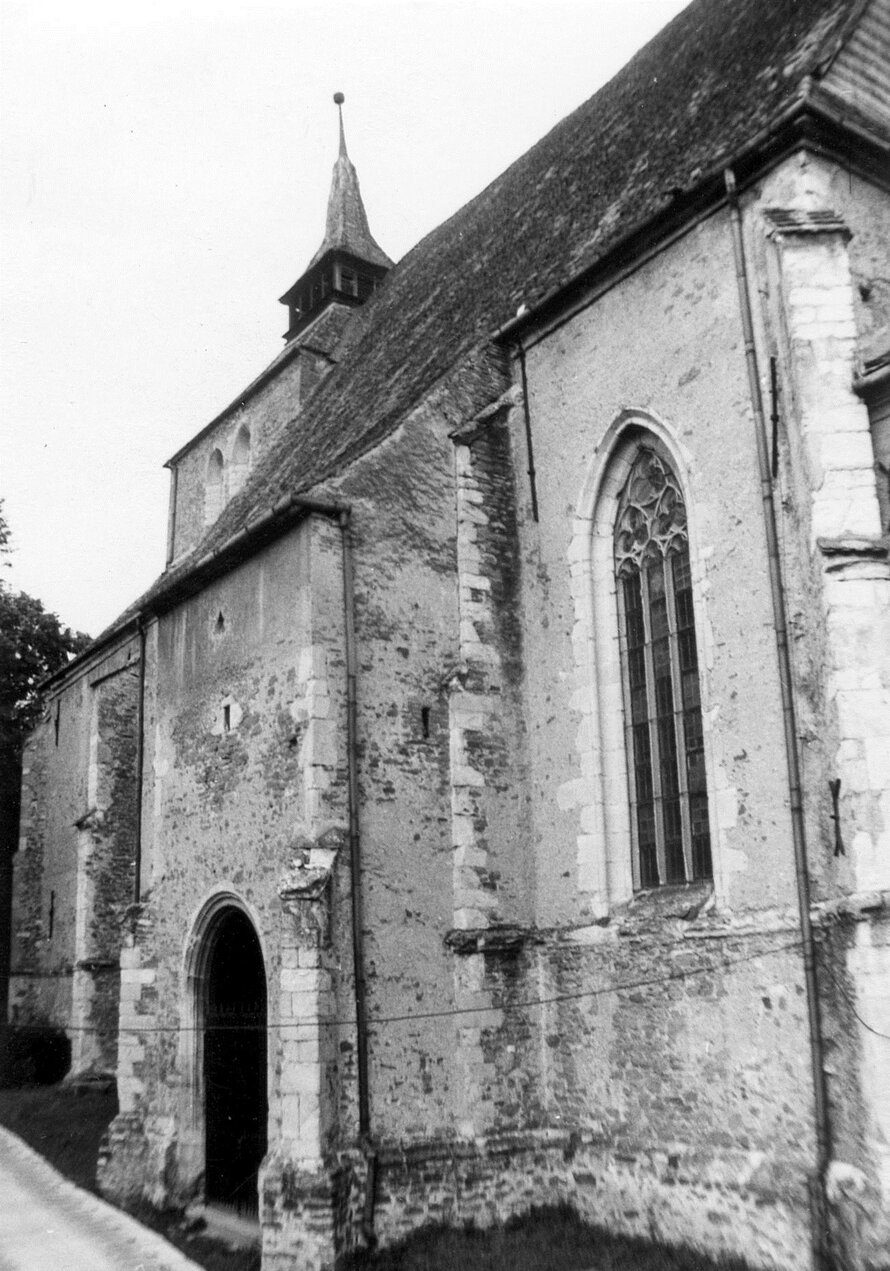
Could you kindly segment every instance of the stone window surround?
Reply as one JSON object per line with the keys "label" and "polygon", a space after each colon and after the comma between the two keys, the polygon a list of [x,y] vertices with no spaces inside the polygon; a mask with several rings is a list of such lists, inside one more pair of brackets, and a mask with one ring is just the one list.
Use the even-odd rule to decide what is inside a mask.
{"label": "stone window surround", "polygon": [[881,534],[890,537],[890,377],[885,382],[875,389],[863,388],[860,392],[868,411],[870,431],[874,453],[874,464],[876,476],[877,497],[881,514]]}
{"label": "stone window surround", "polygon": [[[581,716],[576,745],[581,771],[577,852],[577,882],[585,907],[593,918],[606,918],[613,906],[629,902],[634,895],[629,794],[618,617],[618,601],[614,565],[614,526],[620,494],[639,449],[644,444],[664,454],[677,476],[686,500],[696,638],[698,647],[706,777],[709,793],[716,787],[707,668],[711,644],[707,637],[704,569],[689,476],[692,461],[671,427],[647,410],[625,409],[607,428],[586,475],[577,504],[569,555],[575,622],[572,637],[577,687],[571,703]],[[715,800],[708,799],[715,889],[720,895],[722,837],[715,813]]]}
{"label": "stone window surround", "polygon": [[[643,796],[636,781],[630,781],[635,889],[711,879],[710,841],[696,831],[696,810],[707,809],[707,789],[691,783],[689,756],[703,753],[695,743],[695,726],[702,727],[699,701],[686,701],[686,672],[690,672],[700,696],[700,674],[697,647],[685,653],[689,661],[684,667],[682,613],[676,565],[689,575],[689,558],[685,495],[663,450],[639,446],[621,496],[614,532],[615,567],[618,580],[619,627],[625,697],[625,721],[628,770],[632,774],[638,761],[635,724],[631,721],[632,673],[632,638],[635,631],[637,656],[643,667],[642,683],[638,682],[647,720],[643,727],[648,754],[641,762],[652,788]],[[658,493],[641,505],[630,489],[641,461],[660,465],[664,481]],[[671,700],[668,708],[660,697],[657,649],[660,641],[654,628],[659,581],[664,607],[663,647],[669,652],[666,681]],[[646,847],[641,843],[641,814],[648,803],[651,819],[651,838]],[[677,784],[673,792],[663,790],[666,759]],[[639,623],[634,629],[629,602],[637,594]],[[673,840],[669,826],[669,807],[674,804]],[[640,514],[644,518],[646,537],[641,539]],[[656,878],[644,882],[644,874],[654,872]],[[653,550],[659,565],[652,568]],[[671,740],[676,750],[671,763]]]}

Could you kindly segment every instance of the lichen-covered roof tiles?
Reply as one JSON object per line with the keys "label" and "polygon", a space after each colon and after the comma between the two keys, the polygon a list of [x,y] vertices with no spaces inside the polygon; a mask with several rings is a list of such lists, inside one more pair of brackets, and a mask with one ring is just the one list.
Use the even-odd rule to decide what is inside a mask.
{"label": "lichen-covered roof tiles", "polygon": [[609,82],[462,209],[426,237],[399,262],[363,313],[361,334],[259,464],[247,486],[226,509],[193,554],[171,572],[177,578],[244,528],[259,510],[325,481],[394,430],[431,389],[459,363],[467,379],[465,401],[479,410],[505,386],[505,362],[491,343],[491,333],[514,315],[520,304],[534,305],[607,257],[613,259],[643,227],[668,214],[686,195],[763,140],[810,91],[863,14],[863,0],[694,0]]}

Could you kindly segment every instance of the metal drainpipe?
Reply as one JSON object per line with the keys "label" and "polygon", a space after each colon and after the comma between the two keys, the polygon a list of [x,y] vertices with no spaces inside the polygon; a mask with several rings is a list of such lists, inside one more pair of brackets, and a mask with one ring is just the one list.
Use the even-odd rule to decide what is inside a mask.
{"label": "metal drainpipe", "polygon": [[529,478],[533,520],[538,523],[539,515],[533,445],[525,350],[521,338],[517,338],[516,343],[519,357],[521,372],[528,465],[527,471]]}
{"label": "metal drainpipe", "polygon": [[178,492],[178,466],[171,467],[171,476],[169,498],[166,567],[170,566],[175,556],[176,520]]}
{"label": "metal drainpipe", "polygon": [[808,1014],[817,1156],[812,1230],[814,1265],[822,1271],[833,1267],[826,1192],[826,1174],[832,1151],[815,949],[810,912],[810,890],[790,658],[785,615],[785,601],[765,421],[754,338],[750,293],[744,253],[741,216],[734,172],[726,168],[725,181],[729,202],[730,220],[750,395],[754,418],[780,682],[798,902]]}
{"label": "metal drainpipe", "polygon": [[141,897],[142,822],[144,742],[145,686],[146,632],[143,614],[138,615],[139,654],[139,674],[137,708],[136,751],[135,761],[136,767],[136,819],[134,853],[134,864],[135,872],[133,898],[134,904],[139,904]]}
{"label": "metal drainpipe", "polygon": [[357,663],[353,567],[349,511],[341,510],[338,517],[342,544],[346,666],[347,670],[347,759],[348,781],[348,828],[350,855],[352,938],[355,990],[358,1101],[359,1105],[359,1131],[367,1169],[362,1228],[369,1246],[375,1243],[373,1227],[376,1192],[377,1157],[371,1140],[368,1065],[368,1039],[364,950],[362,920],[363,916],[359,816],[357,729]]}

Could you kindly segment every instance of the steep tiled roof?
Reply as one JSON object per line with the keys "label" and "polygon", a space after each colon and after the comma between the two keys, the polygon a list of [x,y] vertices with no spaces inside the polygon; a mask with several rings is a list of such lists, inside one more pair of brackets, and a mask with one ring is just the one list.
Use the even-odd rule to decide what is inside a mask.
{"label": "steep tiled roof", "polygon": [[[862,0],[695,0],[597,93],[553,130],[472,201],[424,239],[391,271],[379,293],[362,311],[362,331],[342,361],[310,397],[190,559],[205,557],[242,529],[259,510],[320,483],[392,432],[429,390],[469,357],[462,386],[465,409],[479,409],[504,388],[505,367],[489,338],[495,328],[511,318],[520,304],[532,305],[617,250],[642,227],[670,211],[678,198],[721,170],[782,121],[789,108],[801,100],[862,14]],[[175,572],[176,579],[189,569],[189,558]]]}

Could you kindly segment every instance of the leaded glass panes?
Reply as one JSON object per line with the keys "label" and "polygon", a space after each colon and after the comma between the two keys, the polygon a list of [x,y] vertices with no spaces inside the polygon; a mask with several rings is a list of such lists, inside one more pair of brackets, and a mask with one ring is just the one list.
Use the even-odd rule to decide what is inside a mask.
{"label": "leaded glass panes", "polygon": [[651,448],[640,448],[620,496],[614,538],[620,617],[620,636],[634,848],[634,881],[637,889],[686,882],[712,876],[698,671],[685,504],[678,480],[664,459]]}

